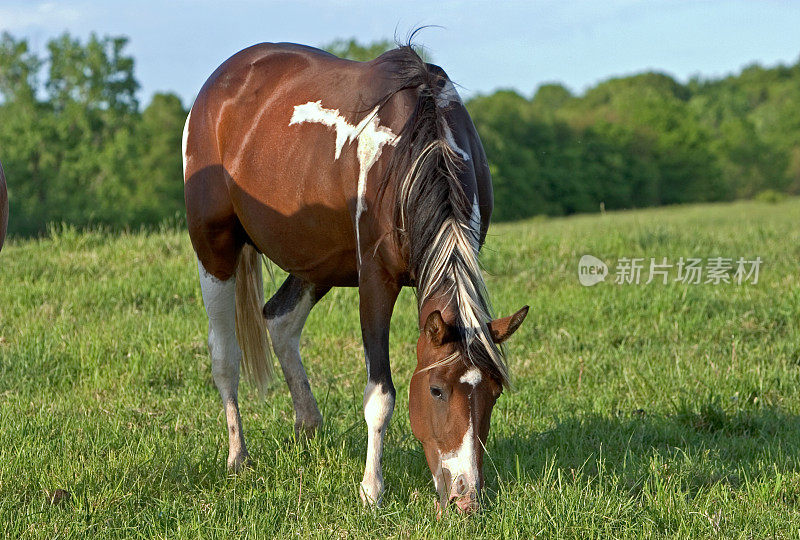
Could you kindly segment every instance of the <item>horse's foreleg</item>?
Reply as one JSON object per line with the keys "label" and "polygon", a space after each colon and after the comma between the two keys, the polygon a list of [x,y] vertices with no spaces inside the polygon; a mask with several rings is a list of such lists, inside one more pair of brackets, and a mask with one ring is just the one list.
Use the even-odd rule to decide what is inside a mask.
{"label": "horse's foreleg", "polygon": [[198,260],[199,273],[203,300],[209,321],[208,343],[212,362],[212,372],[215,383],[220,393],[225,410],[229,440],[229,450],[227,465],[230,470],[238,471],[247,463],[248,456],[243,435],[238,403],[239,368],[241,353],[235,334],[235,276],[223,282],[207,272]]}
{"label": "horse's foreleg", "polygon": [[366,461],[364,475],[360,487],[360,497],[365,504],[378,504],[384,490],[384,484],[381,466],[384,438],[395,405],[395,389],[392,382],[389,358],[389,326],[394,305],[399,292],[399,286],[379,269],[365,264],[361,269],[359,281],[360,317],[368,378],[363,401],[364,413],[368,431],[368,440]]}
{"label": "horse's foreleg", "polygon": [[322,416],[310,387],[306,372],[303,366],[299,348],[300,337],[309,313],[317,301],[327,292],[329,288],[319,288],[290,274],[279,289],[264,307],[264,313],[275,353],[279,361],[290,391],[295,411],[295,433],[300,434],[312,435],[322,423]]}

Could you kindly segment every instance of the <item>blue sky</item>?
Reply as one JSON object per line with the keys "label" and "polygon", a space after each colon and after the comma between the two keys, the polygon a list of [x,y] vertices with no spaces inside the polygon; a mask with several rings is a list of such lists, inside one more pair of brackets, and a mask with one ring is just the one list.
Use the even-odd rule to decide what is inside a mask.
{"label": "blue sky", "polygon": [[628,0],[455,1],[369,0],[294,1],[214,0],[63,1],[5,0],[0,1],[0,29],[28,39],[40,52],[48,39],[66,30],[83,37],[93,32],[131,37],[129,51],[135,58],[143,101],[147,103],[154,91],[175,90],[188,105],[208,75],[227,57],[246,46],[262,41],[291,41],[318,46],[339,37],[354,37],[363,42],[401,36],[417,25],[433,24],[445,27],[425,30],[419,38],[438,62],[461,87],[462,96],[490,92],[498,88],[513,88],[529,96],[540,83],[559,81],[577,93],[605,78],[653,69],[664,71],[683,81],[696,74],[714,77],[731,73],[754,61],[767,65],[796,62],[800,56],[800,2],[769,0],[736,1]]}

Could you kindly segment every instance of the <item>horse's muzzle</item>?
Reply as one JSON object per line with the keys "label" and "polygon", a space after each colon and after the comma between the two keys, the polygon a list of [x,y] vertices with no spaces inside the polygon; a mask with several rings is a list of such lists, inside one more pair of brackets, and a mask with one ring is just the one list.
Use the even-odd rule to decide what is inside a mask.
{"label": "horse's muzzle", "polygon": [[455,496],[449,500],[453,503],[460,512],[466,514],[471,514],[476,512],[479,506],[477,494],[473,491],[465,495]]}
{"label": "horse's muzzle", "polygon": [[448,502],[454,504],[459,511],[463,513],[473,513],[477,511],[478,507],[478,487],[469,485],[465,477],[463,475],[456,478],[452,485],[452,491]]}

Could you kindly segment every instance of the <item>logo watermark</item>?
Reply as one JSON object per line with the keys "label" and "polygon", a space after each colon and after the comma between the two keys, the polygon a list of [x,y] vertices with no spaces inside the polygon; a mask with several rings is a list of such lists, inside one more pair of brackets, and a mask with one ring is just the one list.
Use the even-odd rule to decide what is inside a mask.
{"label": "logo watermark", "polygon": [[[620,285],[633,285],[659,283],[666,285],[671,282],[689,284],[708,284],[712,285],[729,284],[739,285],[748,284],[754,285],[758,283],[760,269],[763,261],[758,256],[753,259],[715,256],[706,258],[690,257],[681,257],[676,261],[671,261],[666,257],[619,257],[614,266],[613,283]],[[609,268],[603,260],[589,254],[581,256],[578,266],[578,275],[581,285],[592,286],[606,279],[609,274]]]}
{"label": "logo watermark", "polygon": [[585,286],[592,286],[604,280],[608,274],[608,267],[603,261],[596,257],[587,254],[582,256],[579,262],[578,273],[580,283]]}

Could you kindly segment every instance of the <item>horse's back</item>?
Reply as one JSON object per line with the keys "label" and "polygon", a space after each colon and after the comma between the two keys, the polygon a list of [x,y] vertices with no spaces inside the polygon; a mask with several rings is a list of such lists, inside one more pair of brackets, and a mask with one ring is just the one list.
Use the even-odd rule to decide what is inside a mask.
{"label": "horse's back", "polygon": [[[231,262],[243,241],[250,241],[278,265],[313,282],[335,285],[352,284],[357,275],[355,238],[353,222],[359,166],[354,144],[338,155],[335,131],[330,126],[292,123],[295,106],[319,102],[324,109],[335,110],[354,124],[369,112],[367,107],[386,93],[390,81],[380,76],[380,65],[347,61],[311,47],[291,44],[260,44],[243,50],[224,62],[211,76],[200,91],[187,120],[185,160],[186,202],[190,233],[198,255],[209,270],[216,266],[226,267],[219,272],[224,276],[232,271]],[[224,238],[209,238],[209,233],[222,230]]]}
{"label": "horse's back", "polygon": [[0,162],[0,250],[2,249],[7,230],[9,209],[6,182],[3,169]]}

